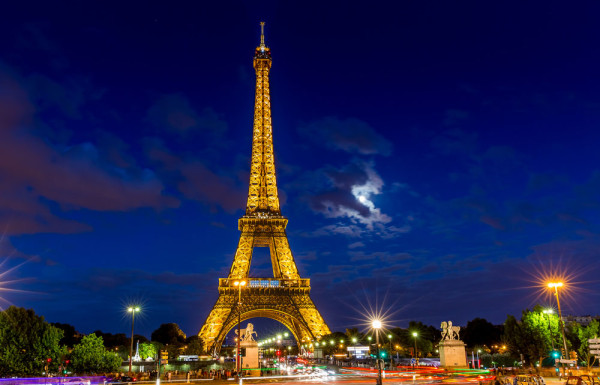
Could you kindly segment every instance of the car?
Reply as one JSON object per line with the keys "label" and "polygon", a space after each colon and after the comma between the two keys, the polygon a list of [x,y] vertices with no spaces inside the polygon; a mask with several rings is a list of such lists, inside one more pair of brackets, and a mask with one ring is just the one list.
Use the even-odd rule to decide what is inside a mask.
{"label": "car", "polygon": [[526,375],[517,375],[513,381],[513,385],[546,385],[546,384],[545,380],[541,376],[533,374],[528,374]]}
{"label": "car", "polygon": [[111,379],[110,381],[107,381],[107,383],[129,383],[136,382],[137,380],[136,378],[128,376],[122,376],[120,377]]}
{"label": "car", "polygon": [[566,385],[600,385],[600,379],[596,376],[584,375],[580,375],[582,376],[568,376],[567,380]]}
{"label": "car", "polygon": [[588,385],[600,385],[600,379],[598,376],[584,375],[579,376],[581,377],[582,381],[586,383]]}

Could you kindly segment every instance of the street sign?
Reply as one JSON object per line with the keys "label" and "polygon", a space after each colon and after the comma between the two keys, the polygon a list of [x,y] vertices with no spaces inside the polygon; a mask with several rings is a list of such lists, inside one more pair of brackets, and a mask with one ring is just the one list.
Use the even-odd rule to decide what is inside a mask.
{"label": "street sign", "polygon": [[600,344],[600,338],[597,338],[593,339],[589,339],[588,342],[590,344]]}
{"label": "street sign", "polygon": [[591,349],[600,349],[600,344],[590,344],[589,347]]}
{"label": "street sign", "polygon": [[559,362],[565,364],[576,364],[577,360],[564,359],[560,359]]}
{"label": "street sign", "polygon": [[600,350],[590,350],[590,354],[596,355],[600,355]]}

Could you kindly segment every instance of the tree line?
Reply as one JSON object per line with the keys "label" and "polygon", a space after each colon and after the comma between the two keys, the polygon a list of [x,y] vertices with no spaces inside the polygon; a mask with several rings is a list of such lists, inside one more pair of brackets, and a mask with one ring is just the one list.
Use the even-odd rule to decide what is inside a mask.
{"label": "tree line", "polygon": [[[122,333],[117,334],[105,333],[99,330],[87,335],[80,335],[72,325],[47,322],[32,310],[12,306],[0,313],[0,377],[13,376],[38,376],[46,372],[57,374],[71,373],[84,374],[115,372],[129,356],[130,338]],[[524,309],[519,319],[510,314],[502,325],[495,325],[482,318],[476,318],[470,321],[461,329],[460,338],[465,342],[468,352],[478,352],[483,366],[552,366],[556,354],[566,356],[558,315],[545,312],[541,306],[535,306],[532,310]],[[416,321],[410,321],[407,328],[394,327],[383,331],[379,334],[380,352],[385,356],[397,355],[404,357],[413,357],[415,344],[418,357],[437,356],[441,333],[441,328]],[[134,335],[134,341],[139,341],[139,354],[142,359],[156,358],[160,350],[166,350],[171,359],[183,354],[192,355],[202,355],[202,341],[195,335],[188,338],[176,323],[165,323],[153,332],[150,340],[140,335]],[[587,325],[571,322],[565,324],[565,338],[570,357],[578,360],[581,366],[594,366],[597,362],[595,356],[589,354],[588,340],[600,336],[600,324],[596,319]],[[361,344],[374,345],[376,338],[372,332],[364,333],[355,328],[324,336],[319,342],[319,348],[327,355],[346,352],[347,345]]]}
{"label": "tree line", "polygon": [[[557,356],[568,357],[564,351],[564,344],[558,315],[546,312],[538,305],[531,310],[523,310],[520,319],[510,314],[503,324],[495,325],[483,318],[476,318],[468,322],[460,331],[460,339],[466,344],[468,354],[472,352],[479,356],[483,366],[490,367],[515,366],[519,365],[535,367],[540,366],[553,366]],[[380,354],[384,356],[414,357],[415,351],[419,357],[437,357],[439,353],[438,345],[441,339],[441,329],[435,326],[427,325],[417,321],[410,321],[407,328],[393,327],[379,332]],[[588,340],[600,336],[600,324],[598,320],[592,320],[589,324],[583,325],[576,322],[564,323],[565,337],[570,359],[577,359],[580,365],[591,367],[598,363],[597,358],[589,353]],[[371,346],[374,354],[375,336],[372,331],[363,334],[356,328],[339,331],[323,337],[318,347],[327,355],[345,352],[348,345],[362,344]]]}
{"label": "tree line", "polygon": [[[37,316],[33,310],[12,306],[0,313],[0,377],[15,376],[37,376],[47,373],[61,375],[72,373],[85,374],[111,373],[117,371],[123,362],[129,359],[130,338],[121,333],[117,334],[105,333],[99,330],[87,335],[80,335],[72,325],[46,322],[43,316]],[[152,334],[150,340],[140,335],[134,335],[134,341],[139,341],[139,354],[142,359],[156,358],[160,350],[166,350],[171,358],[183,354],[202,354],[202,341],[196,336],[186,337],[185,333],[174,323],[161,324]]]}

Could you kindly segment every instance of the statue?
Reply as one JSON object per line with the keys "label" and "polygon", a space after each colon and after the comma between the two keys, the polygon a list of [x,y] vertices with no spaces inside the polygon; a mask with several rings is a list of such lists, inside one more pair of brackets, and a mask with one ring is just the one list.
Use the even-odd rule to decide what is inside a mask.
{"label": "statue", "polygon": [[464,342],[459,339],[460,326],[453,326],[452,321],[451,321],[441,323],[442,335],[442,340],[439,344],[440,362],[441,366],[446,368],[457,367],[465,367],[467,366],[465,346]]}
{"label": "statue", "polygon": [[[253,329],[253,324],[249,323],[248,323],[246,328],[240,330],[241,337],[240,341],[243,342],[253,342],[255,341],[253,337],[253,335],[257,335],[257,334]],[[236,328],[235,332],[236,336],[238,334],[238,330]]]}
{"label": "statue", "polygon": [[459,336],[460,326],[454,326],[452,325],[452,321],[447,321],[449,322],[443,322],[441,323],[442,335],[442,340],[459,340]]}

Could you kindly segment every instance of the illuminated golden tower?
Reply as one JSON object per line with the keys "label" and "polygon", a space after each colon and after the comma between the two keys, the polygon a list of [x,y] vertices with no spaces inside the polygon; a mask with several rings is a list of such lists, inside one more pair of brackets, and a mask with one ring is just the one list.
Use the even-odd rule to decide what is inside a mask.
{"label": "illuminated golden tower", "polygon": [[[250,318],[263,317],[274,319],[285,325],[294,335],[299,344],[318,340],[330,331],[310,297],[310,280],[301,278],[299,274],[290,248],[285,230],[288,220],[281,215],[277,189],[273,148],[269,85],[269,73],[272,63],[270,50],[264,43],[264,23],[261,23],[261,36],[260,45],[256,48],[253,62],[256,74],[256,88],[249,190],[245,215],[239,219],[238,227],[241,232],[239,243],[228,278],[219,279],[219,298],[207,318],[199,334],[207,352],[218,352],[226,335],[238,322],[238,317],[243,321]],[[273,270],[273,278],[260,278],[248,277],[254,247],[269,247]],[[237,300],[241,290],[241,305]],[[246,286],[238,285],[243,281],[247,282]]]}

